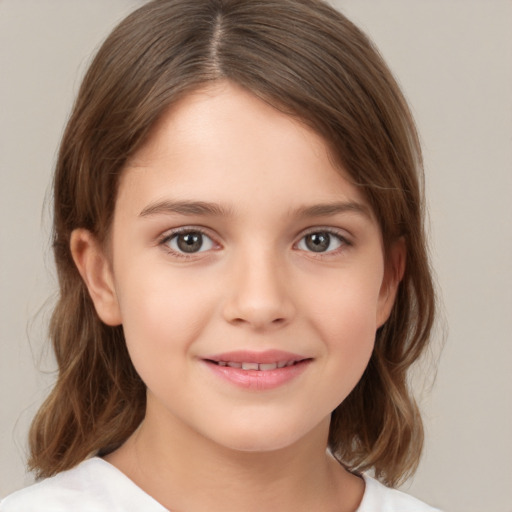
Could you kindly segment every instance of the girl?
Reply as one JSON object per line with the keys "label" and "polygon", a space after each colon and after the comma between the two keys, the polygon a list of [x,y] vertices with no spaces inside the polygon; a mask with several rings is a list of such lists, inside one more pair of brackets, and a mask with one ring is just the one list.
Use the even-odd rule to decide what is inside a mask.
{"label": "girl", "polygon": [[3,500],[0,511],[110,510],[179,511],[428,511],[435,510],[391,488],[416,470],[422,445],[422,422],[407,385],[407,371],[427,347],[434,314],[434,297],[423,232],[420,147],[410,113],[395,81],[368,39],[343,16],[319,0],[153,0],[125,19],[102,45],[85,78],[63,138],[54,180],[54,248],[61,293],[49,327],[60,372],[55,387],[35,418],[31,432],[31,469],[46,479]]}

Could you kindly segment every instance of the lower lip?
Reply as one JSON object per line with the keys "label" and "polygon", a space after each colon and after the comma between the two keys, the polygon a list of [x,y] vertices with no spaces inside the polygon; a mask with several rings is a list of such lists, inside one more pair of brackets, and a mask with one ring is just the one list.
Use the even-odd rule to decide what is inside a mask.
{"label": "lower lip", "polygon": [[234,368],[227,366],[222,366],[206,361],[207,366],[217,375],[226,380],[239,387],[258,391],[275,389],[291,381],[303,373],[308,366],[311,360],[305,360],[291,366],[264,371],[260,370],[243,370],[240,368]]}

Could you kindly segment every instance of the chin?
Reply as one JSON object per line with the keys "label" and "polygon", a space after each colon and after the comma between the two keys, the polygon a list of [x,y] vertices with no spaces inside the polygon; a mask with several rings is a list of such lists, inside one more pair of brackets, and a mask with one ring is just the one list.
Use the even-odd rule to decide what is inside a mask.
{"label": "chin", "polygon": [[231,441],[227,447],[235,451],[249,453],[260,453],[278,451],[287,448],[297,441],[294,439],[270,439],[260,435],[260,436],[242,439],[237,439],[236,442]]}
{"label": "chin", "polygon": [[217,436],[212,436],[212,439],[218,444],[236,452],[253,453],[265,453],[283,450],[313,437],[318,437],[319,428],[321,429],[320,434],[327,445],[328,425],[324,430],[323,423],[317,426],[305,425],[301,429],[297,421],[291,422],[282,421],[278,423],[268,424],[258,424],[256,421],[249,424],[234,426],[224,431]]}

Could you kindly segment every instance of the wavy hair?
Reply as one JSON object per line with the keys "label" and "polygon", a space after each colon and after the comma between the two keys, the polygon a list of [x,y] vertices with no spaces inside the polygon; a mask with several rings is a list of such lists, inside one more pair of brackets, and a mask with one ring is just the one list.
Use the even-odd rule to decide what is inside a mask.
{"label": "wavy hair", "polygon": [[57,382],[35,418],[30,431],[30,467],[43,477],[68,469],[92,454],[107,453],[122,444],[139,425],[145,414],[145,386],[132,365],[124,341],[122,327],[110,327],[101,322],[70,254],[70,233],[77,228],[88,228],[101,242],[107,242],[120,174],[127,159],[139,148],[162,113],[186,95],[216,80],[228,80],[245,88],[269,104],[313,128],[327,143],[334,159],[362,189],[380,223],[385,250],[401,236],[407,249],[407,265],[390,318],[377,332],[374,351],[364,375],[350,395],[332,413],[328,447],[339,461],[352,471],[372,470],[383,482],[394,485],[417,468],[423,441],[422,421],[408,386],[407,371],[427,347],[434,316],[435,300],[425,241],[422,160],[417,133],[408,107],[392,74],[366,35],[341,14],[321,0],[153,0],[124,19],[101,46],[84,79],[63,137],[54,176],[54,212],[53,247],[61,292],[51,320],[50,334],[58,365]]}

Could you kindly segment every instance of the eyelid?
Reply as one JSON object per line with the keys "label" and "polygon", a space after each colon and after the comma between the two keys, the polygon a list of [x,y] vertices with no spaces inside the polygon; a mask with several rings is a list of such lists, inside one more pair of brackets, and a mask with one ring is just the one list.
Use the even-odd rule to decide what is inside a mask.
{"label": "eyelid", "polygon": [[294,248],[298,250],[303,250],[298,248],[299,244],[306,236],[317,233],[326,233],[339,239],[342,244],[340,247],[330,251],[316,253],[313,251],[303,251],[307,252],[315,257],[325,257],[337,254],[345,248],[354,245],[348,232],[345,230],[338,228],[327,226],[314,226],[316,227],[309,228],[301,232],[297,240],[294,244]]}
{"label": "eyelid", "polygon": [[[218,241],[218,237],[211,233],[211,229],[196,225],[188,225],[174,228],[168,230],[158,237],[157,241],[157,245],[162,246],[165,251],[176,257],[185,259],[196,258],[200,256],[204,256],[212,251],[223,247]],[[306,252],[317,258],[328,257],[334,255],[353,245],[350,234],[345,230],[330,226],[314,226],[302,231],[293,245],[294,249]],[[214,248],[194,253],[186,253],[173,250],[168,244],[171,239],[180,234],[197,232],[213,241]],[[341,241],[341,247],[329,251],[316,253],[312,251],[306,251],[298,248],[299,243],[307,236],[315,233],[326,233],[335,237]]]}
{"label": "eyelid", "polygon": [[[210,230],[200,226],[190,225],[173,228],[168,230],[158,237],[157,241],[157,245],[161,246],[166,252],[176,257],[186,259],[196,258],[207,254],[212,250],[217,250],[221,248],[221,244],[217,241],[217,237],[213,236]],[[170,240],[171,240],[178,235],[187,233],[199,233],[203,236],[211,240],[214,247],[210,249],[193,253],[186,253],[177,251],[173,249],[168,245]]]}

